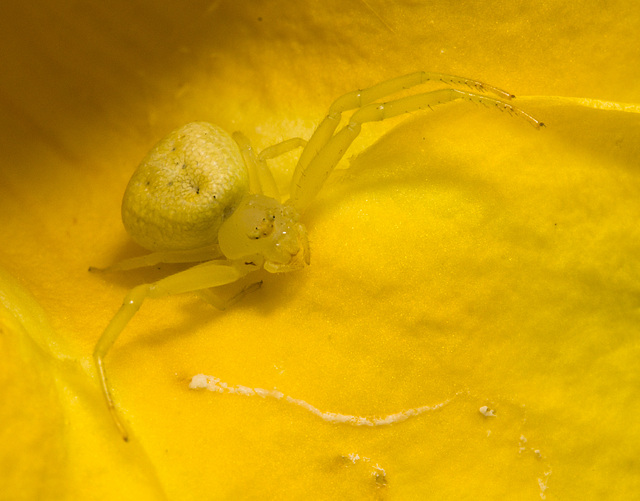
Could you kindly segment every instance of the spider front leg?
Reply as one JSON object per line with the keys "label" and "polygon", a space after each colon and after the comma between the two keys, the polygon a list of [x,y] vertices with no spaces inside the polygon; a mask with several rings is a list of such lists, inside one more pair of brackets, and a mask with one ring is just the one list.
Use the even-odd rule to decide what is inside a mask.
{"label": "spider front leg", "polygon": [[464,86],[476,91],[492,93],[500,98],[509,100],[515,97],[510,93],[501,89],[483,82],[463,77],[446,74],[420,71],[393,78],[376,84],[370,87],[349,92],[335,100],[329,109],[328,114],[313,133],[299,159],[291,181],[291,193],[295,192],[295,187],[300,181],[300,177],[314,157],[320,152],[332,137],[340,122],[342,113],[346,111],[360,108],[381,99],[404,90],[410,89],[428,82],[441,82],[446,84]]}
{"label": "spider front leg", "polygon": [[110,412],[124,440],[128,441],[128,434],[124,425],[117,415],[114,402],[109,389],[104,364],[104,359],[112,346],[131,319],[140,308],[145,299],[194,291],[227,284],[234,282],[251,272],[259,268],[255,265],[229,261],[210,261],[193,267],[150,284],[144,284],[133,288],[126,296],[121,307],[112,319],[96,344],[93,355],[97,370],[97,374]]}
{"label": "spider front leg", "polygon": [[332,171],[360,132],[362,124],[369,122],[380,121],[403,114],[426,109],[430,109],[438,105],[461,99],[489,106],[501,111],[506,111],[527,121],[537,129],[545,125],[525,112],[504,101],[481,95],[452,88],[440,90],[419,94],[383,103],[376,103],[363,106],[352,115],[348,124],[329,139],[311,160],[305,169],[296,172],[297,180],[292,186],[292,193],[289,202],[299,213],[303,214],[315,197]]}

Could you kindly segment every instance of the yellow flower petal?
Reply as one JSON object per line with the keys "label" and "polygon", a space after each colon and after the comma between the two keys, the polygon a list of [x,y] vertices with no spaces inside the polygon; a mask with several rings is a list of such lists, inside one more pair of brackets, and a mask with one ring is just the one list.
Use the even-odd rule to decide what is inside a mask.
{"label": "yellow flower petal", "polygon": [[[0,85],[0,218],[0,377],[4,387],[0,407],[0,479],[8,499],[423,499],[429,496],[445,499],[500,499],[631,498],[637,489],[640,430],[633,417],[639,413],[638,328],[638,140],[640,129],[637,52],[640,22],[636,10],[622,1],[606,10],[553,2],[532,9],[524,2],[463,5],[366,1],[313,4],[235,2],[151,4],[126,2],[50,6],[45,2],[8,6],[0,21],[0,57],[6,70]],[[285,275],[258,274],[263,286],[222,313],[190,294],[147,301],[106,358],[114,397],[133,438],[125,445],[111,421],[90,361],[94,345],[130,287],[170,274],[176,267],[107,274],[86,271],[143,252],[125,235],[118,208],[128,178],[149,148],[167,132],[193,119],[244,131],[258,149],[293,136],[308,137],[335,96],[414,70],[446,71],[484,80],[518,94],[515,103],[547,124],[541,132],[514,118],[462,102],[368,126],[305,216],[311,244],[311,266]],[[296,155],[272,162],[279,185],[285,187]],[[189,388],[190,379],[199,373],[214,391]]]}

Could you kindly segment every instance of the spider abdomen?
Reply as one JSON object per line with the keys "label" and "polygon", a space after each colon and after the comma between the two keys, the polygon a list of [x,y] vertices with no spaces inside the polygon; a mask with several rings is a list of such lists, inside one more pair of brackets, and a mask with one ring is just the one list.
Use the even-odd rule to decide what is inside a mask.
{"label": "spider abdomen", "polygon": [[175,130],[155,145],[143,160],[133,175],[126,189],[122,204],[122,217],[125,228],[137,243],[150,250],[184,250],[202,247],[216,243],[219,226],[235,209],[249,189],[249,176],[237,144],[226,131],[206,122],[193,122]]}

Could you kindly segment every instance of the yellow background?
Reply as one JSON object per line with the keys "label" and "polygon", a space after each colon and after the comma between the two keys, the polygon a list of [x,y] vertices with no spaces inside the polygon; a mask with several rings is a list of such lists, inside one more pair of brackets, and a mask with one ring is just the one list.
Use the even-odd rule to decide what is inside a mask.
{"label": "yellow background", "polygon": [[[537,2],[386,2],[377,0],[154,2],[149,1],[9,2],[0,9],[0,467],[1,499],[533,499],[631,499],[640,489],[639,247],[640,185],[640,14],[633,2]],[[119,216],[120,200],[129,176],[149,148],[170,130],[194,119],[245,132],[258,149],[293,136],[308,137],[335,96],[414,70],[446,72],[483,80],[517,94],[516,104],[548,124],[539,132],[520,120],[463,102],[368,127],[305,215],[311,246],[311,267],[285,275],[261,274],[262,288],[221,314],[192,294],[146,302],[106,359],[115,398],[133,437],[122,443],[106,409],[90,360],[94,344],[130,287],[165,275],[175,268],[92,275],[86,269],[143,253],[125,234]],[[384,415],[451,400],[447,406],[395,425],[375,428],[331,424],[286,401],[189,390],[188,381],[196,373],[212,374],[228,384],[278,390],[324,411],[363,416]],[[291,155],[273,163],[278,180],[283,187],[295,160]],[[485,404],[497,412],[493,418],[477,412]]]}

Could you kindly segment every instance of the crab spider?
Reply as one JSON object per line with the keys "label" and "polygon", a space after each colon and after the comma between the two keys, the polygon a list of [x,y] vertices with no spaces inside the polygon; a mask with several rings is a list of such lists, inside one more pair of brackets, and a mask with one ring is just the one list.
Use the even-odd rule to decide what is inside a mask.
{"label": "crab spider", "polygon": [[[537,128],[544,125],[527,113],[508,103],[514,96],[500,89],[475,80],[445,74],[417,72],[382,82],[363,90],[352,91],[336,99],[308,142],[297,137],[272,146],[255,155],[247,138],[239,131],[231,135],[216,126],[202,122],[190,123],[174,131],[154,146],[134,173],[125,191],[122,206],[123,222],[132,239],[153,253],[122,261],[108,269],[125,270],[162,263],[200,263],[153,283],[136,286],[128,294],[96,344],[93,355],[97,372],[108,407],[123,438],[128,439],[127,431],[116,412],[105,372],[104,359],[117,338],[146,299],[216,287],[234,282],[261,268],[273,273],[295,271],[310,263],[306,228],[300,223],[300,219],[365,123],[379,121],[457,100],[465,100],[489,106],[523,118]],[[289,199],[283,203],[266,161],[303,146],[291,183]],[[412,88],[428,81],[468,87],[472,92],[451,87],[383,102],[378,101],[402,90]],[[336,132],[344,111],[355,110],[346,125]],[[489,97],[480,93],[491,93],[497,97]]]}

